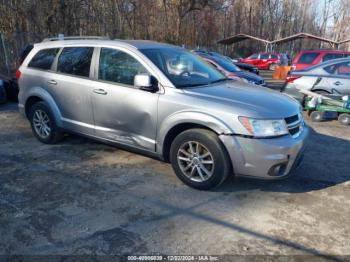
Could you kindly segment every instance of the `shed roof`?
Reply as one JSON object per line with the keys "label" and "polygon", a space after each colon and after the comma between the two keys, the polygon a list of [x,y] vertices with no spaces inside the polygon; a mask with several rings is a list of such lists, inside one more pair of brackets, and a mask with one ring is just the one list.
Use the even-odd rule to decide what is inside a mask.
{"label": "shed roof", "polygon": [[337,42],[330,39],[325,38],[321,37],[306,33],[299,33],[297,34],[296,34],[286,37],[274,40],[275,41],[271,41],[271,43],[276,44],[284,43],[287,42],[299,39],[314,39],[320,41],[326,42],[332,44],[336,44]]}
{"label": "shed roof", "polygon": [[271,41],[270,41],[256,37],[250,35],[244,34],[238,34],[233,36],[232,36],[219,40],[218,43],[226,45],[228,45],[239,42],[250,39],[266,43],[271,43]]}

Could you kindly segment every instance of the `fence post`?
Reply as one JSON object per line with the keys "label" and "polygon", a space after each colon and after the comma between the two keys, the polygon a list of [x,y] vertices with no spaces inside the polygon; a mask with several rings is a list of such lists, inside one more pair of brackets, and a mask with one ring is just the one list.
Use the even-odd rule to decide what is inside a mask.
{"label": "fence post", "polygon": [[8,60],[7,51],[6,49],[4,36],[1,32],[0,35],[2,47],[4,51],[4,55],[6,68],[7,70],[7,74],[10,78],[10,72]]}

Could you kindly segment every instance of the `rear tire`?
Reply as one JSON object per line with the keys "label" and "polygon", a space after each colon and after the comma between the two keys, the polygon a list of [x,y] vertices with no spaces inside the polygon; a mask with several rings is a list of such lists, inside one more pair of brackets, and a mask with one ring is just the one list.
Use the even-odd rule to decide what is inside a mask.
{"label": "rear tire", "polygon": [[338,121],[343,125],[350,125],[350,114],[346,113],[343,113],[338,116]]}
{"label": "rear tire", "polygon": [[276,64],[270,64],[269,66],[269,70],[272,71],[274,71],[276,67]]}
{"label": "rear tire", "polygon": [[190,129],[179,134],[172,143],[170,151],[170,159],[174,172],[182,182],[191,187],[202,190],[207,190],[215,187],[221,184],[231,172],[231,163],[225,148],[224,146],[216,134],[211,131],[204,129]]}
{"label": "rear tire", "polygon": [[324,112],[314,111],[312,113],[311,111],[310,117],[313,122],[320,122],[324,120]]}
{"label": "rear tire", "polygon": [[63,136],[63,134],[59,129],[56,124],[55,119],[51,110],[47,103],[43,101],[34,104],[31,108],[29,117],[32,129],[33,132],[37,139],[43,143],[48,144],[54,144],[61,140]]}

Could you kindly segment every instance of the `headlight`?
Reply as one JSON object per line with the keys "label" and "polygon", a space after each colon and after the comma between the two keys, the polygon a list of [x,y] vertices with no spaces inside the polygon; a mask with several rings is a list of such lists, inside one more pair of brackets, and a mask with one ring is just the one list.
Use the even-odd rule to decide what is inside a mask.
{"label": "headlight", "polygon": [[265,137],[278,136],[288,134],[288,130],[285,122],[283,119],[273,120],[264,120],[256,119],[245,117],[239,117],[239,120],[241,123],[250,134],[256,137]]}

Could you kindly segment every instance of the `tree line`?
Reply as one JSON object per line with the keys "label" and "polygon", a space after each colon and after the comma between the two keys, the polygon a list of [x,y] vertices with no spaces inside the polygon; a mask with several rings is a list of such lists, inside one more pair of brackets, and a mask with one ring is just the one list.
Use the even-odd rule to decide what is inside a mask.
{"label": "tree line", "polygon": [[[60,32],[68,36],[83,35],[99,35],[122,39],[147,39],[181,45],[191,48],[202,48],[217,49],[233,56],[244,56],[256,51],[262,50],[263,46],[256,42],[252,41],[243,42],[226,48],[217,44],[217,40],[240,33],[244,33],[270,40],[301,32],[305,32],[337,40],[347,38],[350,31],[350,0],[44,0],[0,0],[0,30],[9,40],[13,39],[19,47],[28,42],[40,41],[44,37],[57,36]],[[301,48],[329,47],[314,41],[297,41],[280,45],[279,50],[285,50],[292,52]]]}

